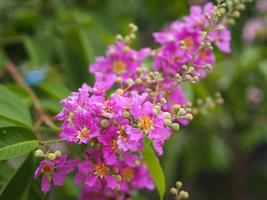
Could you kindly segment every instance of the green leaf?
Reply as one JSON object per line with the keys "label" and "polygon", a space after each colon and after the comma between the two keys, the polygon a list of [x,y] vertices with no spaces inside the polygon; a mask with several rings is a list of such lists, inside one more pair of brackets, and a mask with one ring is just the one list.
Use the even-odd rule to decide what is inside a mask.
{"label": "green leaf", "polygon": [[27,194],[25,194],[28,190],[33,178],[34,168],[33,158],[32,155],[28,155],[13,175],[14,176],[11,176],[9,180],[1,191],[0,194],[0,200],[15,199],[21,199]]}
{"label": "green leaf", "polygon": [[28,153],[29,152],[38,147],[38,142],[36,138],[32,132],[26,129],[17,127],[8,127],[6,128],[0,128],[0,161]]}
{"label": "green leaf", "polygon": [[154,151],[151,147],[150,144],[150,142],[147,138],[145,141],[145,145],[143,153],[144,155],[144,160],[153,179],[159,193],[160,197],[161,200],[163,200],[164,195],[166,188],[165,180],[165,176],[159,161]]}
{"label": "green leaf", "polygon": [[0,118],[10,121],[13,123],[17,124],[19,126],[30,128],[32,127],[32,123],[29,111],[28,110],[22,99],[14,93],[5,87],[0,85]]}

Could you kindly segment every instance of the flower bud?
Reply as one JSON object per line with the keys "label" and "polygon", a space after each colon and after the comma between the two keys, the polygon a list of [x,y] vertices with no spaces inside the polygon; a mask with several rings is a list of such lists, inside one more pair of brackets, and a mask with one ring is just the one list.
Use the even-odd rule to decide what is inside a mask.
{"label": "flower bud", "polygon": [[176,188],[172,187],[170,190],[170,193],[174,195],[177,195],[178,194],[178,190]]}
{"label": "flower bud", "polygon": [[55,160],[56,158],[56,154],[54,153],[48,153],[47,155],[47,159],[50,160]]}
{"label": "flower bud", "polygon": [[123,114],[123,118],[128,119],[130,118],[130,113],[128,111],[124,111]]}
{"label": "flower bud", "polygon": [[180,129],[180,125],[177,123],[173,123],[168,126],[175,130],[179,130]]}
{"label": "flower bud", "polygon": [[122,78],[121,77],[117,77],[116,81],[117,81],[118,84],[122,84]]}
{"label": "flower bud", "polygon": [[58,150],[54,152],[56,156],[57,159],[59,157],[62,156],[62,152]]}
{"label": "flower bud", "polygon": [[127,84],[131,86],[131,85],[135,84],[134,83],[133,79],[130,79],[130,78],[126,80]]}
{"label": "flower bud", "polygon": [[116,175],[116,180],[120,182],[122,179],[123,178],[119,175]]}
{"label": "flower bud", "polygon": [[116,40],[123,40],[123,36],[119,34],[117,35],[116,36]]}
{"label": "flower bud", "polygon": [[102,128],[107,128],[109,125],[109,121],[107,119],[103,119],[102,118],[101,123]]}
{"label": "flower bud", "polygon": [[177,189],[180,189],[182,186],[183,185],[181,181],[177,181],[176,184]]}
{"label": "flower bud", "polygon": [[187,120],[191,121],[193,119],[193,115],[189,113],[187,114],[183,117]]}
{"label": "flower bud", "polygon": [[181,199],[187,199],[189,196],[188,192],[187,192],[183,190],[182,189],[179,193],[180,200]]}
{"label": "flower bud", "polygon": [[166,119],[164,123],[165,123],[166,126],[170,126],[172,123],[173,122],[169,119]]}
{"label": "flower bud", "polygon": [[137,78],[136,80],[136,84],[141,85],[142,83],[142,79],[141,78]]}
{"label": "flower bud", "polygon": [[163,114],[166,119],[171,119],[171,114],[168,112],[164,112]]}
{"label": "flower bud", "polygon": [[45,156],[44,155],[43,151],[40,149],[39,149],[35,151],[34,156],[38,158]]}
{"label": "flower bud", "polygon": [[117,89],[116,92],[120,95],[121,95],[125,92],[121,89]]}
{"label": "flower bud", "polygon": [[126,46],[123,48],[124,53],[125,52],[126,53],[130,51],[130,47]]}

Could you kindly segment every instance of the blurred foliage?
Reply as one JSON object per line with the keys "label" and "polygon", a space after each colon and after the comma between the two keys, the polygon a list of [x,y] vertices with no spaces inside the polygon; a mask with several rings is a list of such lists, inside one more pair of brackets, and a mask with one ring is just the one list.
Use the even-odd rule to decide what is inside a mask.
{"label": "blurred foliage", "polygon": [[[246,20],[257,13],[254,4],[251,4],[236,25],[232,28],[233,44],[233,52],[231,56],[217,53],[217,60],[218,64],[212,73],[198,85],[190,85],[185,88],[188,97],[195,105],[197,101],[213,95],[216,91],[220,91],[225,101],[224,105],[208,110],[197,115],[191,124],[172,136],[165,148],[165,154],[161,159],[166,176],[168,189],[178,179],[183,181],[192,199],[217,199],[230,199],[241,200],[245,199],[264,200],[267,195],[266,191],[267,179],[266,169],[267,165],[266,155],[267,149],[267,101],[265,91],[267,91],[267,46],[266,40],[259,43],[247,44],[242,39],[242,28]],[[139,26],[138,40],[135,47],[150,45],[155,46],[150,33],[160,30],[167,23],[188,14],[189,4],[186,0],[145,0],[104,0],[100,1],[94,0],[0,0],[0,71],[9,59],[16,64],[28,83],[40,97],[42,105],[53,115],[57,114],[60,110],[59,100],[67,96],[71,90],[75,90],[84,82],[93,83],[93,76],[88,73],[88,64],[94,62],[95,56],[103,54],[107,45],[113,42],[116,34],[121,33],[127,33],[128,23],[133,22]],[[77,199],[79,188],[71,183],[71,176],[67,180],[62,188],[54,188],[49,195],[45,195],[40,192],[40,184],[31,182],[35,162],[30,155],[24,158],[0,162],[0,188],[1,200],[5,198],[13,187],[15,181],[27,191],[18,190],[13,195],[18,195],[23,199]],[[19,105],[24,103],[27,108],[31,106],[31,102],[26,92],[20,87],[12,82],[12,78],[5,74],[0,80],[10,91],[8,95],[17,95],[10,104],[12,110],[17,108],[11,104]],[[144,191],[135,193],[134,199],[154,199],[153,194]],[[29,118],[27,112],[22,113],[21,117],[14,122],[25,123],[24,113]],[[46,137],[56,134],[43,128]],[[259,95],[260,100],[255,103],[253,94]],[[78,152],[74,147],[70,147],[71,151]],[[25,170],[25,166],[31,166],[29,170]],[[0,125],[7,122],[1,120]],[[20,99],[18,104],[14,101]],[[0,104],[0,109],[5,110]],[[24,105],[19,107],[24,110]]]}

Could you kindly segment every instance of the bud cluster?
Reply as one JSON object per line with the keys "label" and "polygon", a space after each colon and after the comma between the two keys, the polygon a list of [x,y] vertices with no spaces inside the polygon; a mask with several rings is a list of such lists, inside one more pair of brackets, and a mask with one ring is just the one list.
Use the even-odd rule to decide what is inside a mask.
{"label": "bud cluster", "polygon": [[[230,53],[230,33],[225,24],[216,18],[223,15],[222,8],[226,5],[219,3],[217,7],[208,2],[203,8],[196,6],[191,7],[190,14],[179,21],[174,22],[162,32],[154,33],[154,38],[160,45],[159,49],[144,48],[140,50],[136,50],[130,47],[131,42],[135,39],[138,28],[133,24],[129,24],[130,34],[124,37],[118,34],[116,42],[108,47],[105,56],[97,57],[95,63],[90,65],[89,69],[95,76],[95,84],[91,87],[85,83],[75,92],[61,101],[64,109],[57,115],[56,119],[63,122],[61,126],[60,139],[69,143],[83,146],[83,159],[67,160],[66,156],[57,151],[53,153],[49,152],[45,154],[40,150],[36,151],[35,155],[44,159],[36,171],[35,178],[43,173],[42,189],[45,193],[49,190],[51,180],[56,185],[62,185],[66,174],[75,171],[74,184],[82,184],[81,200],[98,195],[99,199],[127,199],[135,189],[147,189],[151,190],[155,187],[151,176],[145,163],[143,154],[144,146],[144,140],[149,140],[158,155],[162,155],[165,141],[170,137],[174,130],[179,130],[181,125],[187,125],[193,118],[192,104],[188,102],[179,83],[190,81],[196,83],[207,75],[215,64],[215,58],[212,45],[215,44],[221,52]],[[170,190],[179,200],[188,198],[188,193],[180,189],[182,184],[177,181],[177,187]],[[213,101],[206,99],[203,107],[210,105]],[[147,66],[146,58],[152,59],[152,66]],[[222,100],[218,95],[218,100]]]}

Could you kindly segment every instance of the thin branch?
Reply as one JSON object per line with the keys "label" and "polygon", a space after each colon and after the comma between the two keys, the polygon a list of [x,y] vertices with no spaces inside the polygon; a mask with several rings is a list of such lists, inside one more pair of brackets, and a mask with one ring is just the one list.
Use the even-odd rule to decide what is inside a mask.
{"label": "thin branch", "polygon": [[[38,98],[35,94],[33,90],[30,88],[16,68],[13,63],[9,62],[8,61],[5,65],[6,70],[8,71],[17,84],[21,86],[29,95],[32,101],[34,109],[36,110],[38,117],[37,123],[34,129],[39,128],[39,127],[42,122],[52,129],[58,131],[60,130],[60,128],[56,126],[52,120],[51,120],[42,107],[42,106]],[[40,120],[41,122],[38,121]]]}

